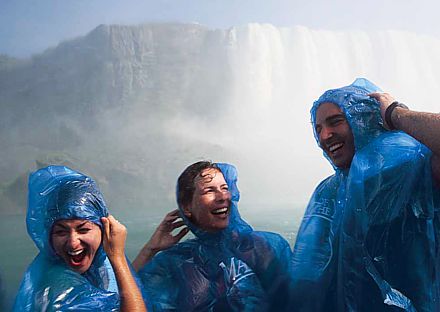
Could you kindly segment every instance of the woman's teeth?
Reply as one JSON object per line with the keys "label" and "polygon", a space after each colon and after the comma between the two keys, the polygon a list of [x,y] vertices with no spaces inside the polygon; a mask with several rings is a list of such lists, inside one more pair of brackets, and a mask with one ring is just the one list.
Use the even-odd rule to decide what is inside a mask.
{"label": "woman's teeth", "polygon": [[213,211],[212,213],[215,214],[220,214],[225,213],[229,210],[228,209],[227,207],[222,207],[224,208],[219,208]]}
{"label": "woman's teeth", "polygon": [[67,253],[72,256],[74,256],[78,255],[84,251],[84,249],[80,249],[82,250],[72,251],[68,251]]}

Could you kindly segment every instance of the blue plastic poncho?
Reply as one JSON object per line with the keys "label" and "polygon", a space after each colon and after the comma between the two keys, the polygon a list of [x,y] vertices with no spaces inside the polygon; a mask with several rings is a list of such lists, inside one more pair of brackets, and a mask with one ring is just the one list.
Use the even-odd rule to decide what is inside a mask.
{"label": "blue plastic poncho", "polygon": [[29,180],[29,195],[27,215],[27,230],[40,252],[26,271],[15,302],[14,311],[119,311],[119,297],[116,280],[111,266],[101,245],[96,253],[91,266],[87,272],[80,274],[70,269],[60,257],[56,255],[50,243],[50,237],[52,226],[57,220],[66,219],[81,219],[88,220],[102,227],[100,218],[109,215],[102,195],[94,181],[88,177],[63,166],[50,166],[32,173]]}
{"label": "blue plastic poncho", "polygon": [[180,243],[169,249],[158,254],[140,270],[139,275],[144,285],[149,299],[150,309],[154,311],[282,311],[289,308],[290,267],[291,251],[287,241],[277,234],[266,232],[256,232],[241,218],[237,208],[239,197],[239,192],[236,184],[237,180],[237,172],[234,166],[226,164],[217,164],[218,168],[222,171],[231,193],[231,202],[229,224],[227,228],[214,234],[206,232],[197,227],[181,213],[182,217],[196,238]]}
{"label": "blue plastic poncho", "polygon": [[[433,185],[430,160],[431,152],[427,147],[403,132],[387,131],[383,128],[378,103],[366,95],[379,89],[365,79],[357,79],[352,85],[325,92],[314,104],[311,111],[312,122],[314,129],[316,111],[321,103],[330,102],[338,105],[345,114],[354,136],[355,154],[349,170],[342,171],[333,165],[336,173],[320,183],[313,194],[307,208],[298,234],[293,256],[294,296],[296,306],[299,311],[440,311],[439,300],[439,273],[440,269],[439,244],[440,233],[438,212],[439,204],[438,192]],[[318,137],[315,131],[315,137],[319,145]]]}

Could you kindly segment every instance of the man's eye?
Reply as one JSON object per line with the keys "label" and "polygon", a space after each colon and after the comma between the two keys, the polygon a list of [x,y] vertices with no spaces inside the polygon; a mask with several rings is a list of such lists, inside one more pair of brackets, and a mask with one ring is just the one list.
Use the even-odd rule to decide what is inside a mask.
{"label": "man's eye", "polygon": [[88,232],[92,229],[86,228],[81,228],[83,229],[79,229],[78,232],[78,233],[83,234],[89,233]]}
{"label": "man's eye", "polygon": [[331,121],[330,120],[330,125],[333,126],[335,126],[345,121],[345,119],[341,118],[337,118],[339,119],[335,119]]}

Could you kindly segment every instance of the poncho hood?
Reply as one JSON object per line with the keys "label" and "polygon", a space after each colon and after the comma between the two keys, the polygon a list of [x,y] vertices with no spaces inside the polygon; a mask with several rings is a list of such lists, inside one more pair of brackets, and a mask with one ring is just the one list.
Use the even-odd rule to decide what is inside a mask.
{"label": "poncho hood", "polygon": [[[316,141],[319,146],[319,138],[315,128],[316,124],[316,111],[321,104],[328,102],[333,103],[340,107],[345,114],[353,134],[355,146],[355,152],[360,150],[385,131],[380,113],[379,103],[374,99],[367,95],[374,92],[381,92],[381,89],[366,79],[364,78],[357,78],[351,85],[340,88],[329,90],[322,94],[319,99],[315,101],[311,109],[311,120]],[[324,155],[329,161],[335,170],[339,170],[332,162],[324,151]]]}
{"label": "poncho hood", "polygon": [[[35,243],[41,253],[49,258],[57,257],[50,243],[50,235],[53,224],[58,220],[67,219],[80,219],[89,220],[102,228],[101,217],[106,217],[108,213],[103,197],[97,185],[91,178],[64,166],[49,166],[32,173],[29,179],[29,191],[27,217],[27,227],[28,233]],[[101,265],[105,258],[105,254],[101,246],[95,256],[93,263],[96,265]]]}

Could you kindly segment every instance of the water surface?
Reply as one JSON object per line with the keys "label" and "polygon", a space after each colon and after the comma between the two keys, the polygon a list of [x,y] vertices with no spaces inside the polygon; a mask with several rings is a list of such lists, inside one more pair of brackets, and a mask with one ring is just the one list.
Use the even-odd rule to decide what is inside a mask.
{"label": "water surface", "polygon": [[[0,310],[5,311],[11,310],[12,305],[21,280],[26,269],[38,252],[32,241],[26,233],[25,216],[19,216],[3,216],[0,222],[0,242],[3,250],[0,256],[0,272],[2,280],[2,289],[0,301]],[[241,207],[240,210],[243,218],[257,230],[277,232],[287,239],[290,245],[293,246],[294,241],[302,214],[302,210],[281,206],[283,207]],[[162,213],[149,213],[151,214],[129,213],[121,214],[116,216],[119,220],[125,224],[128,230],[128,235],[126,249],[129,258],[133,259],[142,246],[146,242],[162,219],[166,212]]]}

